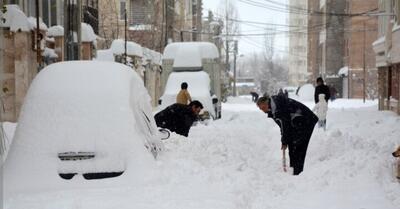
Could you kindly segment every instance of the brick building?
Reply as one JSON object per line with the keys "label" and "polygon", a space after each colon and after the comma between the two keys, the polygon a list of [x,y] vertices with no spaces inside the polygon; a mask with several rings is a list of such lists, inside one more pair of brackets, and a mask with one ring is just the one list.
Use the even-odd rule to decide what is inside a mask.
{"label": "brick building", "polygon": [[[377,69],[375,65],[375,54],[372,47],[372,43],[378,38],[378,16],[355,16],[346,18],[344,28],[345,26],[344,53],[343,65],[347,68],[348,72],[343,75],[343,91],[344,97],[353,98],[365,98],[374,99],[377,95]],[[377,11],[378,7],[378,0],[351,0],[346,2],[346,13],[351,14],[359,14],[369,12]]]}
{"label": "brick building", "polygon": [[312,74],[309,78],[309,82],[315,82],[315,79],[320,76],[324,78],[327,84],[333,86],[337,91],[339,97],[352,98],[364,98],[364,91],[367,98],[374,98],[377,93],[377,78],[374,55],[371,45],[377,36],[377,17],[366,15],[377,10],[378,4],[378,0],[342,0],[338,1],[328,0],[308,0],[308,5],[311,12],[308,19],[308,72]]}
{"label": "brick building", "polygon": [[379,0],[379,12],[383,14],[396,14],[392,16],[388,15],[383,15],[379,16],[378,31],[378,39],[373,44],[373,48],[375,52],[376,60],[376,66],[378,69],[379,102],[379,110],[391,110],[400,115],[400,42],[400,29],[399,25],[400,11],[400,0],[386,1],[388,0]]}
{"label": "brick building", "polygon": [[170,42],[200,40],[201,37],[196,33],[202,29],[202,0],[156,0],[152,1],[142,0],[113,0],[111,5],[109,2],[100,1],[99,10],[99,15],[100,21],[99,25],[100,29],[99,35],[105,39],[105,44],[100,48],[108,48],[112,40],[125,37],[124,7],[127,9],[127,39],[135,42],[147,48],[162,52],[165,46]]}
{"label": "brick building", "polygon": [[[318,18],[317,16],[312,15],[308,15],[307,36],[308,43],[307,46],[307,71],[309,75],[308,80],[309,83],[313,83],[319,75],[319,58],[318,54],[319,44],[319,33],[321,29],[321,26],[322,18]],[[320,7],[319,6],[319,1],[321,0],[308,0],[307,5],[308,3],[308,10],[313,11],[319,11]]]}
{"label": "brick building", "polygon": [[343,67],[344,45],[344,27],[345,16],[333,15],[331,14],[343,14],[346,7],[346,0],[337,1],[329,0],[309,0],[308,3],[310,10],[308,28],[309,35],[308,40],[308,49],[309,47],[308,56],[309,62],[308,71],[313,73],[309,78],[311,82],[315,82],[315,78],[320,76],[323,77],[327,84],[331,85],[336,88],[339,93],[338,97],[342,97],[342,80],[338,75],[339,70]]}

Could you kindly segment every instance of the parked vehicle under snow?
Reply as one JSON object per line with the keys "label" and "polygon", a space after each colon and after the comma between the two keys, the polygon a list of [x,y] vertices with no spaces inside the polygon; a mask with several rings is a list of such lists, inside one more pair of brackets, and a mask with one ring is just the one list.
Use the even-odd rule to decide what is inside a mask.
{"label": "parked vehicle under snow", "polygon": [[[28,91],[8,157],[4,165],[4,193],[6,197],[18,194],[22,192],[46,191],[53,189],[68,189],[102,187],[106,186],[125,185],[142,178],[152,171],[155,163],[154,159],[162,145],[152,114],[149,96],[140,77],[130,68],[121,64],[110,62],[84,61],[72,61],[53,64],[45,68],[37,75]],[[102,179],[93,182],[89,179]]]}

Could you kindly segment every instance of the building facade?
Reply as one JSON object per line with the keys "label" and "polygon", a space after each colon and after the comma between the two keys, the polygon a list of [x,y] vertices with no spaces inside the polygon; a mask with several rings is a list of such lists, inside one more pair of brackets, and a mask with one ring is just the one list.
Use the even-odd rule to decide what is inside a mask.
{"label": "building facade", "polygon": [[[344,28],[345,26],[344,53],[343,65],[348,72],[342,74],[343,96],[349,98],[364,98],[373,99],[377,97],[377,70],[375,62],[375,54],[372,47],[372,43],[378,38],[378,16],[368,16],[357,16],[346,18]],[[346,14],[360,14],[378,10],[378,0],[365,0],[361,1],[351,0],[346,1]]]}
{"label": "building facade", "polygon": [[379,16],[378,25],[378,39],[373,44],[376,60],[376,66],[378,69],[379,109],[382,110],[390,110],[395,112],[400,115],[400,38],[400,29],[399,25],[400,11],[400,0],[379,0],[379,13],[384,14]]}
{"label": "building facade", "polygon": [[308,18],[308,71],[311,75],[309,77],[309,82],[315,82],[317,77],[322,77],[328,85],[335,89],[338,97],[351,98],[368,98],[373,99],[377,94],[377,76],[374,55],[371,45],[377,36],[377,15],[369,15],[378,9],[378,0],[342,0],[338,1],[328,0],[308,0],[310,14]]}
{"label": "building facade", "polygon": [[307,65],[308,64],[307,59],[308,44],[307,41],[307,31],[304,31],[307,29],[308,21],[307,22],[308,17],[307,13],[300,12],[300,10],[306,10],[308,4],[307,0],[290,0],[289,3],[291,10],[289,14],[289,35],[290,33],[289,40],[289,85],[294,86],[298,86],[306,83],[308,78]]}
{"label": "building facade", "polygon": [[327,84],[336,89],[339,94],[336,96],[343,97],[342,82],[342,78],[339,77],[338,72],[343,67],[344,45],[344,32],[345,16],[333,14],[343,14],[346,7],[346,0],[335,1],[331,0],[309,0],[308,3],[309,8],[308,29],[308,70],[311,74],[309,77],[309,82],[314,83],[317,77],[321,77],[325,80]]}
{"label": "building facade", "polygon": [[113,0],[111,6],[109,2],[100,1],[99,10],[100,26],[99,35],[104,39],[106,43],[103,48],[108,48],[112,40],[119,38],[125,38],[125,18],[124,13],[126,7],[127,13],[127,39],[135,42],[147,48],[162,52],[164,48],[168,43],[182,41],[196,41],[201,39],[200,32],[202,29],[202,0],[156,0],[152,1],[144,0]]}

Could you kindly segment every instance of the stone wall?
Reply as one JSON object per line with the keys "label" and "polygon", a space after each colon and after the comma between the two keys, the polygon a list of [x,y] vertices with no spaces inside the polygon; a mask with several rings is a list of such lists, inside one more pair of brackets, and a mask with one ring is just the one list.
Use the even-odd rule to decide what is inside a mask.
{"label": "stone wall", "polygon": [[16,122],[23,104],[24,99],[30,85],[34,77],[37,73],[37,69],[38,67],[36,57],[36,52],[32,50],[32,37],[31,32],[18,32],[14,33],[9,31],[8,29],[0,28],[0,42],[2,43],[0,46],[0,55],[1,59],[0,68],[0,84],[1,86],[0,97],[3,106],[0,111],[2,111],[2,116],[1,121],[7,121]]}

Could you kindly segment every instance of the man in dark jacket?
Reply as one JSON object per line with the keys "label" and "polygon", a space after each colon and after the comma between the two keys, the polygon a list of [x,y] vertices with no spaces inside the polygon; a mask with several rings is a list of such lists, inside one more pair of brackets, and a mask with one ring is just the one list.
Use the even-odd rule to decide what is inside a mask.
{"label": "man in dark jacket", "polygon": [[317,86],[316,86],[314,95],[315,103],[316,105],[319,101],[319,94],[325,94],[325,99],[327,103],[330,98],[330,90],[328,86],[324,84],[324,82],[322,78],[320,77],[318,77],[316,81],[317,82]]}
{"label": "man in dark jacket", "polygon": [[259,108],[277,123],[281,130],[281,141],[282,145],[281,149],[284,150],[289,149],[290,167],[293,167],[293,175],[299,175],[303,170],[308,144],[312,134],[314,127],[318,120],[318,118],[311,110],[301,103],[289,98],[286,98],[283,94],[270,97],[262,97],[258,100],[257,105]]}
{"label": "man in dark jacket", "polygon": [[169,106],[155,115],[155,120],[158,127],[165,128],[169,129],[171,131],[184,136],[187,137],[190,129],[194,121],[196,121],[200,112],[203,108],[203,105],[198,101],[192,101],[189,105],[179,104],[177,103]]}

